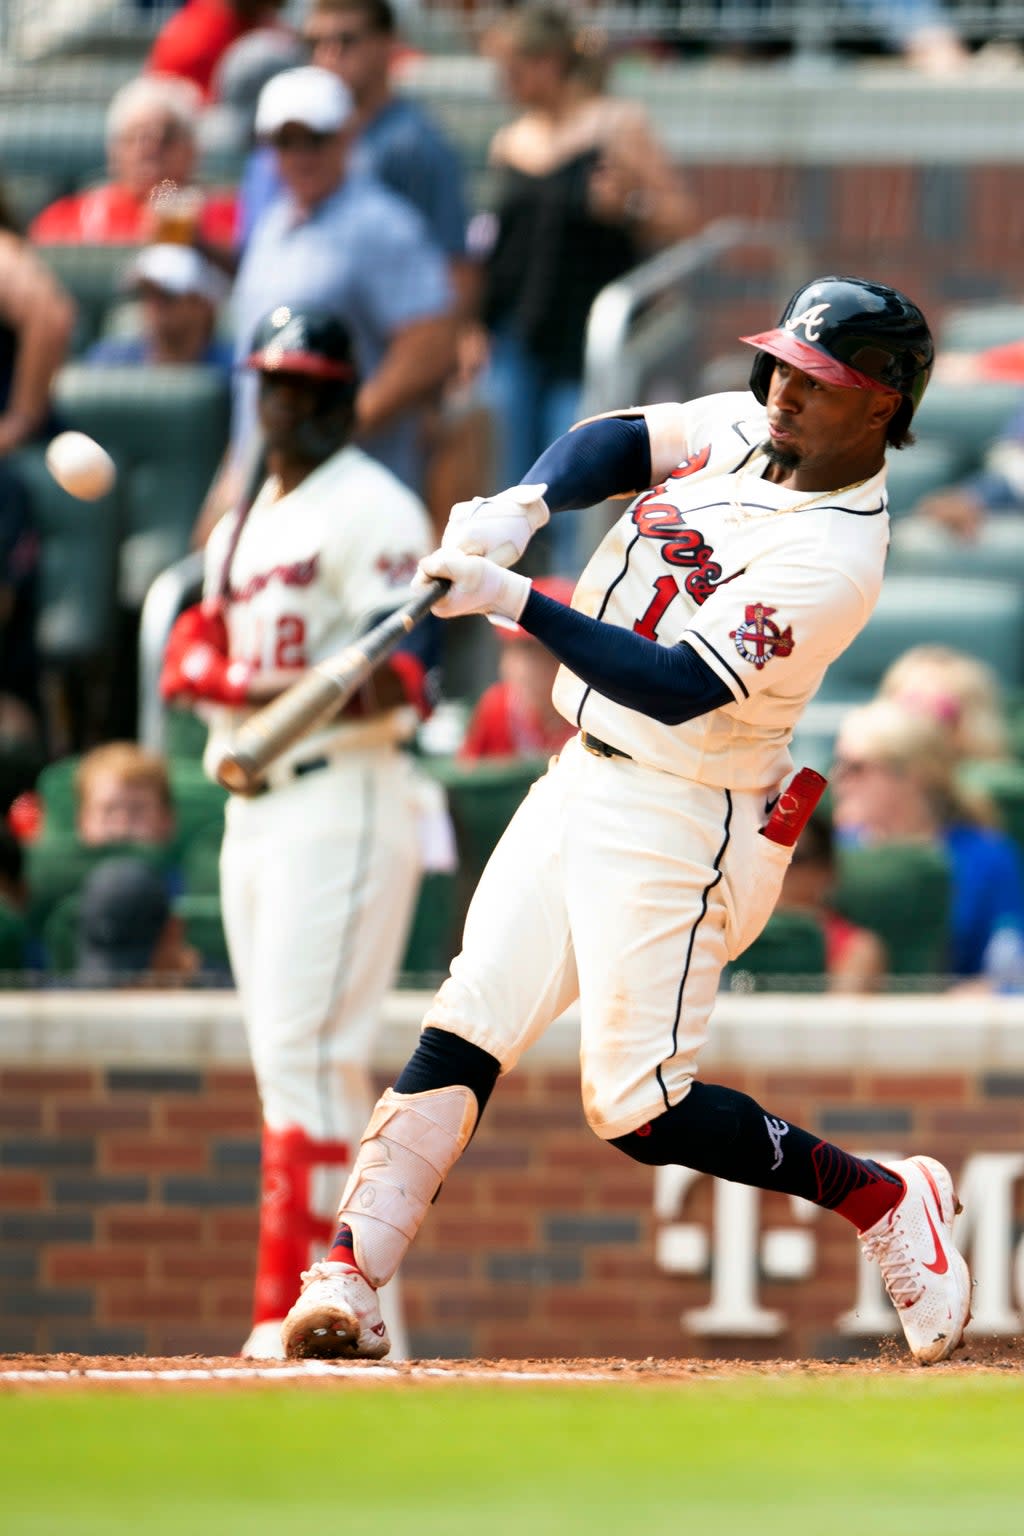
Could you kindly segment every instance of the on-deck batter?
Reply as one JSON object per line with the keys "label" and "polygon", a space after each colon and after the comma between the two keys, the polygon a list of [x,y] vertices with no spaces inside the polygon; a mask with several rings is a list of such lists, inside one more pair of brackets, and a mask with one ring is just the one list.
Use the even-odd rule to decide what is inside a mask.
{"label": "on-deck batter", "polygon": [[[403,745],[424,708],[430,627],[428,620],[341,718],[301,740],[267,771],[261,794],[229,800],[221,859],[222,914],[264,1114],[261,1221],[253,1329],[243,1354],[280,1356],[280,1323],[297,1294],[302,1270],[330,1237],[340,1169],[347,1170],[370,1105],[367,1068],[382,1000],[401,958],[421,871],[417,843],[416,779]],[[165,697],[213,704],[207,762],[215,765],[223,741],[252,710],[400,603],[431,536],[423,503],[384,467],[347,442],[357,381],[348,333],[335,318],[280,308],[262,324],[248,365],[260,372],[260,414],[269,474],[239,532],[237,512],[218,523],[206,549],[206,604],[181,616],[169,643],[162,684]]]}
{"label": "on-deck batter", "polygon": [[[496,1081],[576,997],[580,998],[582,1099],[592,1129],[642,1164],[673,1164],[811,1200],[848,1218],[879,1265],[915,1359],[942,1360],[959,1344],[970,1311],[967,1267],[951,1240],[956,1197],[946,1168],[919,1156],[885,1166],[855,1157],[728,1088],[697,1081],[698,1061],[723,966],[757,936],[776,902],[791,850],[760,835],[788,772],[791,731],[828,665],[867,622],[879,594],[888,539],[884,452],[903,443],[930,373],[934,349],[924,316],[902,293],[857,279],[826,277],[794,294],[776,329],[745,340],[757,348],[749,394],[722,395],[599,418],[556,441],[532,468],[530,484],[454,507],[440,550],[422,563],[422,579],[445,575],[454,585],[434,611],[446,618],[479,611],[517,619],[561,660],[554,702],[581,729],[520,808],[483,874],[468,914],[462,950],[427,1014],[416,1053],[374,1111],[343,1198],[329,1259],[314,1267],[283,1331],[291,1355],[385,1354],[374,1290],[394,1273],[440,1184],[466,1145]],[[627,493],[636,496],[582,573],[570,610],[535,592],[526,578],[506,569],[551,512]]]}

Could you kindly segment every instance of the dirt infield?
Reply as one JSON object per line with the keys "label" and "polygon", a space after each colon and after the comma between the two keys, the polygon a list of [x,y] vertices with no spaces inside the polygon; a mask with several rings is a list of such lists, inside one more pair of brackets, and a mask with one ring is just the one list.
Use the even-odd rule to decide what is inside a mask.
{"label": "dirt infield", "polygon": [[[0,1356],[0,1392],[61,1387],[98,1387],[145,1391],[161,1386],[209,1386],[302,1383],[325,1385],[338,1382],[382,1385],[508,1382],[595,1383],[679,1383],[750,1378],[904,1375],[922,1376],[895,1342],[885,1343],[875,1358],[842,1361],[813,1359],[756,1361],[675,1358],[619,1359],[567,1359],[302,1362],[247,1361],[236,1357],[184,1357],[154,1358],[65,1354]],[[970,1341],[952,1361],[930,1368],[930,1375],[1006,1373],[1024,1370],[1024,1338]]]}

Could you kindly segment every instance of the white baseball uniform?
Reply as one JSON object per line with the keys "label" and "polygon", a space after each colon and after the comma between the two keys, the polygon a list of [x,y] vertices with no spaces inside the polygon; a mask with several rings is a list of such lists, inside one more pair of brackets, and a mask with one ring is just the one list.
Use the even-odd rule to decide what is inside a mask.
{"label": "white baseball uniform", "polygon": [[787,748],[794,726],[832,659],[845,649],[870,616],[880,589],[889,534],[884,471],[836,493],[802,494],[764,480],[766,412],[748,393],[735,393],[647,409],[654,470],[667,478],[635,499],[606,536],[579,578],[572,605],[594,618],[638,632],[666,646],[689,644],[729,689],[733,701],[680,725],[667,725],[603,696],[562,666],[555,682],[554,703],[567,719],[625,756],[595,756],[575,737],[528,795],[483,874],[467,916],[463,948],[424,1023],[454,1032],[494,1055],[506,1071],[578,995],[580,1001],[582,1096],[591,1127],[606,1140],[628,1133],[682,1099],[694,1074],[723,966],[757,937],[777,899],[791,851],[758,835],[792,762]]}
{"label": "white baseball uniform", "polygon": [[[301,1132],[313,1207],[325,1221],[332,1216],[350,1147],[354,1150],[369,1108],[367,1068],[382,1000],[401,959],[421,873],[417,833],[417,779],[409,757],[401,748],[416,724],[412,706],[365,718],[332,723],[299,741],[266,772],[267,790],[252,798],[230,798],[221,857],[221,908],[235,980],[239,991],[268,1133]],[[274,477],[267,480],[247,517],[232,559],[226,611],[230,657],[262,669],[304,670],[338,650],[353,634],[403,600],[418,560],[432,545],[428,514],[418,498],[376,461],[351,445],[337,452],[280,500]],[[213,531],[206,556],[207,590],[216,592],[233,527],[229,515]],[[216,707],[205,759],[211,774],[224,738],[252,711]],[[280,1318],[297,1291],[298,1274],[291,1294],[261,1309]],[[291,1154],[280,1140],[273,1155],[286,1163]]]}

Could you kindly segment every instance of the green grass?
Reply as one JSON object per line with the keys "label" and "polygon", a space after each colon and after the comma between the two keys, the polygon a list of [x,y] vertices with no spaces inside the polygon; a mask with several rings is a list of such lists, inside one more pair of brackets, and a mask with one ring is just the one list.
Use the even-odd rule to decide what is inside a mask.
{"label": "green grass", "polygon": [[699,1380],[679,1386],[355,1386],[249,1389],[15,1393],[0,1399],[0,1528],[6,1536],[290,1536],[406,1536],[769,1536],[1021,1536],[1024,1524],[1024,1378],[925,1374],[911,1379],[838,1375],[823,1379]]}

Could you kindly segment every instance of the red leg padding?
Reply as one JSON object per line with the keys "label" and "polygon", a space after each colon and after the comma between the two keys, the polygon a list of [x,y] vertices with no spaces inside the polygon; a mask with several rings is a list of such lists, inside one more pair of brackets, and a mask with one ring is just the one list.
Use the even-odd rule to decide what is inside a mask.
{"label": "red leg padding", "polygon": [[311,1243],[327,1244],[333,1231],[332,1224],[315,1216],[310,1207],[310,1179],[313,1166],[350,1165],[349,1143],[313,1140],[297,1126],[275,1131],[264,1125],[262,1143],[260,1222],[253,1319],[254,1324],[284,1318],[299,1293],[301,1272],[309,1266]]}

